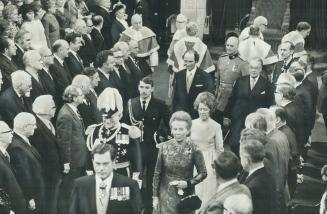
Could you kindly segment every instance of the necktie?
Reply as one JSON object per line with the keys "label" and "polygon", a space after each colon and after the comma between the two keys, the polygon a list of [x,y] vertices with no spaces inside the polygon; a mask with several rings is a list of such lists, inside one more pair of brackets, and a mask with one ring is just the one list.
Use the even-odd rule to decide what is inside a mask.
{"label": "necktie", "polygon": [[144,99],[142,102],[142,109],[144,113],[146,110],[146,101]]}
{"label": "necktie", "polygon": [[187,86],[187,92],[189,92],[192,82],[192,72],[188,71],[187,72],[186,82]]}
{"label": "necktie", "polygon": [[255,85],[256,78],[251,77],[250,80],[250,85],[252,91]]}
{"label": "necktie", "polygon": [[104,205],[106,194],[106,187],[107,187],[106,183],[102,182],[101,182],[99,186],[99,191],[100,189],[99,194],[99,198],[102,205]]}

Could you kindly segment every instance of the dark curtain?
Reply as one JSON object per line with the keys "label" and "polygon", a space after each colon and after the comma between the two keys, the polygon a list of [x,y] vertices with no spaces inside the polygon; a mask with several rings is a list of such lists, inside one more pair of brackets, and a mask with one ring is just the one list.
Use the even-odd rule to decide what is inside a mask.
{"label": "dark curtain", "polygon": [[238,27],[241,20],[245,15],[249,13],[252,5],[252,0],[208,0],[208,5],[207,7],[209,11],[208,12],[212,14],[212,26],[211,30],[212,40],[216,43],[224,43],[224,39],[226,30],[232,30]]}
{"label": "dark curtain", "polygon": [[306,40],[306,47],[311,48],[326,48],[327,46],[326,42],[327,42],[327,0],[293,0],[291,4],[291,16],[290,31],[295,30],[298,22],[302,21],[306,21],[310,23],[312,27],[310,36]]}

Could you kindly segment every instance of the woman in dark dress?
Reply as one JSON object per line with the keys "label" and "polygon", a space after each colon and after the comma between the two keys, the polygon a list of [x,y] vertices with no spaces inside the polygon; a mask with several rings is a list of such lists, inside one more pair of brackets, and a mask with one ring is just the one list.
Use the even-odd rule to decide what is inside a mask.
{"label": "woman in dark dress", "polygon": [[[177,205],[183,197],[194,193],[194,186],[206,178],[207,172],[202,152],[198,148],[190,139],[189,137],[192,124],[192,120],[189,114],[182,111],[178,111],[173,114],[170,120],[171,133],[174,138],[160,145],[154,176],[153,181],[153,201],[154,213],[165,214],[167,213],[172,214],[178,214]],[[194,176],[193,171],[194,165],[198,173]]]}

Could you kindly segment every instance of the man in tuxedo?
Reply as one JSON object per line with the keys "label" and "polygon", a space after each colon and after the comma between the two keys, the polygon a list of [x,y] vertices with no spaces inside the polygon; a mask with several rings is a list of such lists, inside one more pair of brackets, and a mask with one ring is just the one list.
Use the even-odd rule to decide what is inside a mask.
{"label": "man in tuxedo", "polygon": [[267,108],[274,104],[274,96],[273,87],[271,83],[266,79],[260,75],[262,68],[263,63],[261,59],[254,59],[249,62],[249,74],[251,75],[244,76],[238,79],[233,87],[232,93],[228,103],[226,107],[225,113],[226,117],[231,118],[231,122],[232,122],[229,139],[229,144],[233,152],[239,155],[239,145],[240,133],[244,126],[244,122],[247,115],[257,110],[258,108],[265,107]]}
{"label": "man in tuxedo", "polygon": [[44,89],[43,84],[40,80],[39,76],[39,72],[43,67],[40,54],[35,50],[25,51],[23,58],[24,66],[25,66],[25,70],[31,77],[32,83],[32,87],[33,89],[30,96],[32,101],[37,97],[41,95],[46,94],[46,90]]}
{"label": "man in tuxedo", "polygon": [[113,45],[111,35],[110,33],[111,29],[112,19],[110,11],[111,2],[110,1],[102,0],[94,0],[95,4],[91,9],[90,7],[91,12],[96,13],[94,14],[102,16],[103,20],[103,26],[101,30],[101,32],[104,38],[104,49],[110,49]]}
{"label": "man in tuxedo", "polygon": [[10,75],[15,71],[18,69],[16,64],[13,62],[12,58],[16,53],[16,47],[14,41],[8,38],[1,37],[0,40],[0,69],[2,74],[3,80],[4,83],[1,91],[3,92],[3,91],[11,86],[11,79]]}
{"label": "man in tuxedo", "polygon": [[3,190],[7,193],[10,199],[11,206],[11,210],[18,214],[25,214],[26,210],[26,202],[23,195],[21,188],[18,183],[15,177],[14,173],[13,168],[10,164],[10,157],[7,151],[8,146],[12,143],[12,139],[13,135],[12,131],[6,123],[0,120],[0,185]]}
{"label": "man in tuxedo", "polygon": [[242,141],[240,148],[240,155],[241,163],[243,167],[249,174],[244,183],[250,190],[252,198],[253,206],[253,214],[261,214],[263,213],[272,214],[275,206],[274,200],[275,198],[275,185],[273,177],[269,174],[267,172],[263,162],[265,155],[264,145],[260,141],[251,139],[251,140]]}
{"label": "man in tuxedo", "polygon": [[63,40],[58,40],[53,44],[52,49],[52,51],[54,55],[54,62],[53,64],[49,66],[50,73],[52,76],[55,83],[57,92],[56,95],[55,99],[58,106],[59,107],[63,106],[62,105],[62,96],[65,89],[71,82],[72,78],[70,74],[69,68],[64,60],[68,57],[69,49],[69,45],[67,41]]}
{"label": "man in tuxedo", "polygon": [[94,122],[96,123],[100,123],[102,120],[102,116],[98,108],[97,107],[97,101],[98,95],[95,90],[95,89],[98,85],[100,80],[99,75],[96,68],[92,67],[88,67],[83,70],[82,74],[87,76],[90,78],[91,82],[90,87],[90,92],[84,96],[89,101],[92,114],[94,115]]}
{"label": "man in tuxedo", "polygon": [[95,171],[95,175],[82,177],[83,178],[76,179],[71,197],[71,201],[69,214],[95,214],[93,213],[104,214],[108,213],[115,214],[141,214],[141,196],[137,182],[128,177],[113,172],[114,166],[114,161],[117,153],[115,148],[110,144],[98,144],[92,149],[93,166]]}
{"label": "man in tuxedo", "polygon": [[16,47],[17,48],[16,53],[12,58],[18,69],[23,70],[24,70],[25,67],[23,59],[23,56],[26,51],[31,50],[31,33],[28,32],[28,31],[21,29],[23,30],[18,31],[15,37]]}
{"label": "man in tuxedo", "polygon": [[79,56],[81,57],[83,61],[83,65],[86,67],[91,66],[95,59],[97,52],[96,47],[95,49],[94,42],[90,34],[91,33],[93,24],[91,19],[87,18],[85,20],[81,19],[76,20],[74,25],[73,27],[77,33],[81,34],[83,39],[83,44],[80,48],[78,52]]}
{"label": "man in tuxedo", "polygon": [[108,87],[114,87],[113,81],[112,78],[112,74],[114,71],[115,60],[112,52],[107,50],[104,50],[97,54],[97,56],[94,64],[98,71],[100,81],[98,85],[95,89],[95,90],[99,96],[102,92],[102,91]]}
{"label": "man in tuxedo", "polygon": [[31,93],[32,87],[32,83],[30,75],[23,71],[18,70],[11,74],[12,86],[4,91],[0,96],[0,113],[3,121],[5,121],[12,128],[14,118],[18,113],[23,112],[31,112],[31,103],[29,99]]}
{"label": "man in tuxedo", "polygon": [[50,49],[46,48],[40,48],[39,51],[43,65],[43,68],[38,73],[40,82],[42,83],[43,87],[46,92],[46,94],[48,94],[52,95],[52,96],[55,100],[58,95],[57,96],[56,86],[52,76],[49,69],[50,65],[52,65],[54,62],[54,57]]}
{"label": "man in tuxedo", "polygon": [[79,111],[83,120],[83,122],[86,128],[91,125],[101,122],[101,120],[99,121],[96,114],[98,112],[96,111],[93,112],[94,109],[91,106],[91,102],[88,98],[87,95],[91,94],[90,88],[91,90],[91,80],[88,76],[80,74],[76,76],[75,76],[72,82],[72,86],[74,86],[81,89],[83,93],[84,96],[83,103],[78,106],[77,108]]}
{"label": "man in tuxedo", "polygon": [[104,38],[101,32],[102,27],[103,29],[103,24],[104,22],[102,16],[98,15],[96,15],[92,17],[93,26],[94,25],[92,30],[90,34],[95,47],[96,51],[99,52],[102,50],[103,50],[104,44]]}
{"label": "man in tuxedo", "polygon": [[34,146],[39,153],[42,159],[41,165],[43,170],[44,180],[44,205],[47,209],[47,213],[52,214],[56,214],[57,209],[57,204],[59,189],[59,183],[61,179],[61,166],[59,154],[59,147],[57,142],[55,129],[51,121],[55,114],[56,108],[54,101],[51,95],[41,95],[34,100],[32,108],[35,114],[36,124],[36,128],[34,134],[30,139],[31,144]]}
{"label": "man in tuxedo", "polygon": [[213,93],[214,91],[214,85],[212,77],[207,73],[196,66],[196,64],[199,60],[199,56],[197,52],[193,50],[189,50],[185,52],[183,57],[185,64],[186,69],[184,69],[176,73],[175,76],[174,93],[172,103],[172,112],[183,110],[189,113],[193,119],[197,117],[197,112],[193,107],[194,102],[198,94],[202,92],[207,91]]}
{"label": "man in tuxedo", "polygon": [[240,162],[237,156],[233,152],[229,151],[225,151],[220,153],[218,157],[213,162],[212,166],[215,170],[216,175],[219,186],[216,193],[202,208],[199,213],[204,214],[210,213],[221,214],[224,212],[223,205],[225,201],[229,196],[237,194],[246,194],[251,200],[251,194],[248,188],[244,185],[239,183],[236,177],[239,171],[240,167]]}
{"label": "man in tuxedo", "polygon": [[81,73],[84,68],[82,59],[81,58],[78,53],[82,45],[82,42],[83,40],[81,35],[76,33],[72,32],[65,37],[65,39],[69,44],[69,50],[68,57],[64,59],[66,63],[69,71],[72,78],[77,75]]}
{"label": "man in tuxedo", "polygon": [[271,82],[275,85],[280,74],[285,72],[289,69],[291,65],[294,60],[293,56],[295,47],[293,43],[287,41],[282,43],[281,43],[279,47],[279,54],[281,58],[281,61],[278,61],[275,66],[275,68],[272,75],[272,80]]}
{"label": "man in tuxedo", "polygon": [[166,104],[152,95],[154,88],[153,80],[149,77],[144,77],[139,83],[138,89],[141,96],[128,100],[128,105],[126,106],[125,117],[128,124],[139,127],[142,134],[141,149],[143,165],[143,177],[145,182],[143,185],[142,193],[145,206],[145,213],[152,213],[152,184],[158,151],[156,145],[165,139],[167,131],[169,130],[169,110]]}
{"label": "man in tuxedo", "polygon": [[44,192],[44,180],[41,163],[42,159],[40,155],[36,149],[30,144],[29,137],[33,135],[36,127],[36,122],[35,118],[32,114],[25,112],[21,112],[15,117],[14,122],[14,133],[11,145],[8,148],[8,153],[10,154],[11,162],[15,172],[16,178],[22,189],[25,199],[27,203],[28,213],[44,213],[44,209],[43,205],[44,197],[43,190]]}
{"label": "man in tuxedo", "polygon": [[60,110],[58,114],[56,125],[57,140],[59,144],[60,155],[61,159],[61,163],[63,166],[63,176],[61,185],[60,189],[59,208],[59,213],[68,213],[69,205],[69,197],[71,193],[74,179],[85,175],[86,171],[87,153],[87,149],[84,135],[85,131],[83,121],[81,117],[77,108],[79,105],[83,103],[84,96],[82,90],[74,86],[69,85],[65,90],[63,96],[65,103]]}

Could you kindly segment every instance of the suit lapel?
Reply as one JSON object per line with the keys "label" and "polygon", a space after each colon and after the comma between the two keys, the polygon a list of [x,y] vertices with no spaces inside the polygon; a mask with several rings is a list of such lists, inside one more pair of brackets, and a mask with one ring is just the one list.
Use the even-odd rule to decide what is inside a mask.
{"label": "suit lapel", "polygon": [[[192,94],[195,88],[195,86],[197,82],[200,77],[200,75],[198,71],[198,69],[196,69],[193,79],[191,84],[190,89],[188,94]],[[186,82],[186,74],[185,76],[185,84]]]}
{"label": "suit lapel", "polygon": [[134,119],[140,120],[144,117],[142,108],[141,106],[140,97],[136,97],[138,98],[135,98],[131,100],[132,110],[133,116],[137,118]]}
{"label": "suit lapel", "polygon": [[68,106],[68,104],[65,104],[65,106],[67,110],[68,111],[72,114],[76,122],[77,121],[83,129],[84,131],[84,128],[85,130],[84,125],[82,121],[78,116],[71,108],[71,107]]}
{"label": "suit lapel", "polygon": [[90,207],[91,209],[89,210],[97,212],[96,201],[96,186],[95,175],[92,175],[90,179],[89,192],[91,201],[90,199]]}
{"label": "suit lapel", "polygon": [[249,183],[259,175],[263,173],[265,171],[262,171],[266,169],[264,168],[264,167],[257,170],[247,177],[245,181],[244,180],[244,184],[248,184]]}
{"label": "suit lapel", "polygon": [[36,118],[38,128],[46,131],[47,133],[45,134],[50,135],[54,137],[55,135],[53,133],[48,127],[42,120],[37,117],[39,116],[35,116]]}
{"label": "suit lapel", "polygon": [[[14,88],[10,88],[11,90],[12,97],[16,98],[13,100],[16,102],[17,106],[21,106],[19,107],[23,110],[21,111],[26,111],[27,106],[24,106],[24,104],[22,102],[20,97],[18,97],[18,96],[14,90],[12,89]],[[25,102],[27,101],[25,100],[24,100]],[[27,105],[27,103],[25,104]]]}
{"label": "suit lapel", "polygon": [[14,133],[14,134],[19,141],[20,141],[22,146],[31,153],[33,158],[34,158],[38,161],[41,161],[41,157],[37,150],[31,145],[27,145],[29,144],[22,138],[18,135]]}
{"label": "suit lapel", "polygon": [[263,85],[262,84],[262,78],[264,77],[260,76],[259,77],[252,91],[251,90],[251,95],[258,94],[259,94],[261,90]]}

